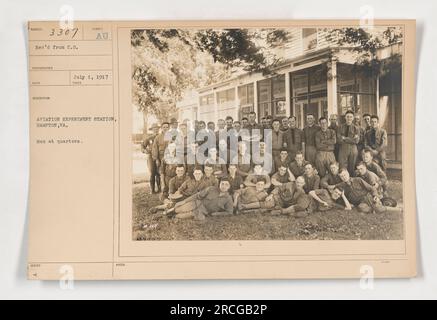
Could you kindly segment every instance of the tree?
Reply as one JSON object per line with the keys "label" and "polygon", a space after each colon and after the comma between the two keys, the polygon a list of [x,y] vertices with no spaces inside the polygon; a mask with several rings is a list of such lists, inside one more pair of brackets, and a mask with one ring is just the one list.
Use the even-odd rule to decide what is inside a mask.
{"label": "tree", "polygon": [[180,99],[185,90],[211,84],[229,77],[231,72],[239,69],[250,72],[256,72],[271,73],[271,68],[280,62],[269,49],[273,49],[290,39],[286,30],[270,29],[251,30],[245,29],[199,30],[195,31],[175,29],[155,30],[133,30],[131,35],[132,55],[132,72],[134,104],[142,111],[147,114],[152,113],[161,119],[165,118],[174,110],[176,102]]}
{"label": "tree", "polygon": [[356,72],[361,72],[369,76],[375,76],[384,74],[384,73],[395,65],[400,66],[400,55],[394,54],[383,61],[379,60],[377,53],[379,49],[401,42],[403,37],[402,29],[399,27],[388,27],[385,29],[378,28],[366,30],[362,28],[349,28],[333,29],[329,31],[328,38],[329,41],[335,41],[340,46],[350,47],[357,55],[357,59],[354,66]]}

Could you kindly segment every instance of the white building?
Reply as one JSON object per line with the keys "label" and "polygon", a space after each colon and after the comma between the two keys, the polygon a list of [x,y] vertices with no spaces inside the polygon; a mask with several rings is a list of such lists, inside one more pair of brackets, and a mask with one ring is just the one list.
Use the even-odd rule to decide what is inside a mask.
{"label": "white building", "polygon": [[[178,104],[180,119],[216,121],[229,115],[236,119],[240,119],[252,111],[256,112],[259,119],[270,114],[276,119],[292,115],[296,116],[299,127],[303,127],[306,114],[311,113],[318,117],[335,113],[341,115],[350,108],[361,115],[366,113],[379,115],[382,126],[388,131],[388,139],[387,157],[392,167],[400,167],[402,150],[401,131],[402,125],[402,75],[401,64],[388,66],[388,71],[382,76],[370,76],[353,70],[358,55],[349,47],[340,47],[335,40],[327,40],[325,29],[311,28],[291,28],[292,40],[280,50],[285,61],[275,70],[275,75],[266,77],[259,73],[247,73],[232,77],[228,80],[198,89],[198,96]],[[402,57],[402,43],[378,50],[378,58],[382,60],[395,55]]]}

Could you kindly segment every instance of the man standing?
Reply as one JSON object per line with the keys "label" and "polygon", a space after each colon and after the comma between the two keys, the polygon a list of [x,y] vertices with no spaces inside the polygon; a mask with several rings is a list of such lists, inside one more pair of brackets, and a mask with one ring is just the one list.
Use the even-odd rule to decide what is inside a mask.
{"label": "man standing", "polygon": [[287,117],[283,117],[285,118],[282,118],[281,123],[281,129],[279,129],[283,132],[286,132],[289,128],[289,121]]}
{"label": "man standing", "polygon": [[233,118],[231,116],[227,116],[225,119],[226,129],[228,131],[232,129],[233,127]]}
{"label": "man standing", "polygon": [[296,155],[296,153],[302,150],[302,130],[298,129],[296,126],[296,119],[294,116],[290,116],[288,120],[289,124],[289,128],[288,130],[284,132],[284,144],[286,145],[290,159],[294,159]]}
{"label": "man standing", "polygon": [[168,133],[169,128],[170,124],[167,122],[163,122],[161,126],[161,133],[157,135],[153,142],[152,149],[152,158],[155,163],[157,170],[160,171],[160,180],[161,184],[165,184],[165,178],[162,172],[161,167],[164,157],[165,151],[171,139],[170,135]]}
{"label": "man standing", "polygon": [[153,144],[155,139],[159,134],[159,127],[155,122],[149,129],[152,133],[146,136],[146,137],[142,143],[142,152],[146,154],[147,164],[150,176],[150,186],[152,194],[159,193],[161,192],[161,183],[160,179],[159,168],[157,165],[156,161],[153,160],[152,153]]}
{"label": "man standing", "polygon": [[359,141],[357,145],[357,148],[358,154],[357,158],[360,162],[362,159],[362,152],[364,148],[365,140],[365,130],[361,125],[361,119],[359,114],[355,114],[354,119],[354,124],[359,130]]}
{"label": "man standing", "polygon": [[[335,130],[333,131],[337,133],[338,125],[338,119],[337,114],[331,114],[329,118],[330,123],[329,128],[330,129]],[[334,153],[336,159],[338,159],[339,147],[338,141],[335,146]]]}
{"label": "man standing", "polygon": [[353,124],[354,117],[354,113],[350,110],[346,112],[345,117],[346,122],[338,127],[337,134],[337,141],[340,145],[339,152],[339,158],[338,158],[341,168],[347,168],[350,174],[353,175],[355,170],[355,166],[357,159],[358,154],[357,145],[359,142],[360,136],[360,132],[358,128]]}
{"label": "man standing", "polygon": [[263,128],[267,129],[271,129],[272,127],[273,118],[272,115],[268,115],[264,118],[266,119],[265,127]]}
{"label": "man standing", "polygon": [[241,122],[242,128],[247,128],[248,123],[248,119],[247,117],[243,117],[242,119],[241,117]]}
{"label": "man standing", "polygon": [[315,123],[315,118],[313,114],[307,114],[306,118],[307,122],[307,126],[303,129],[303,138],[305,154],[305,159],[314,165],[316,161],[316,152],[317,154],[315,138],[316,133],[320,130],[320,127],[316,124]]}
{"label": "man standing", "polygon": [[324,117],[319,118],[319,122],[321,129],[316,133],[315,138],[317,154],[316,155],[316,167],[319,173],[323,178],[329,171],[329,167],[331,163],[336,161],[334,153],[336,142],[336,132],[333,130],[328,128],[328,120]]}
{"label": "man standing", "polygon": [[245,142],[241,140],[238,144],[238,153],[231,161],[232,164],[236,164],[237,166],[237,173],[244,179],[247,177],[251,169],[251,157],[250,155],[247,151],[247,146]]}
{"label": "man standing", "polygon": [[272,123],[272,128],[273,128],[271,136],[272,138],[272,143],[271,141],[272,149],[272,153],[273,159],[277,159],[278,158],[284,143],[283,138],[283,132],[281,132],[280,127],[280,122],[278,119],[274,119]]}
{"label": "man standing", "polygon": [[372,152],[374,159],[378,160],[381,167],[386,172],[386,158],[387,138],[387,134],[386,130],[379,127],[379,120],[378,116],[374,115],[371,118],[371,129],[368,130],[366,134],[365,145],[366,149],[370,150]]}
{"label": "man standing", "polygon": [[171,118],[170,123],[170,128],[169,132],[171,135],[171,141],[175,142],[179,133],[179,129],[178,131],[179,125],[178,120],[175,118]]}
{"label": "man standing", "polygon": [[364,125],[364,129],[365,133],[365,135],[370,128],[371,130],[371,115],[367,113],[366,112],[363,116]]}
{"label": "man standing", "polygon": [[248,125],[247,123],[246,129],[248,129],[250,136],[251,134],[250,140],[253,142],[258,142],[262,140],[263,131],[263,127],[256,122],[256,113],[252,111],[252,112],[249,113]]}

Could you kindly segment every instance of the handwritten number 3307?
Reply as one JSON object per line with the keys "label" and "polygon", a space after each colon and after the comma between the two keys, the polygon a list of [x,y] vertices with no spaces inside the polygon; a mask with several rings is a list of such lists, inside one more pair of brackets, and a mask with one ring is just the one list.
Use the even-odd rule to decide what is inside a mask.
{"label": "handwritten number 3307", "polygon": [[52,28],[50,33],[49,36],[70,36],[73,38],[75,37],[78,31],[78,28],[68,29],[58,29]]}

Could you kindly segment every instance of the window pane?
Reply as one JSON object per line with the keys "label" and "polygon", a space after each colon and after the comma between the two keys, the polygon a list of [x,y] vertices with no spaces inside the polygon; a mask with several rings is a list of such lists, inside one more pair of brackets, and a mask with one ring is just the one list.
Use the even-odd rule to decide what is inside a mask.
{"label": "window pane", "polygon": [[303,49],[305,50],[309,50],[313,49],[317,47],[317,28],[304,28],[302,29]]}
{"label": "window pane", "polygon": [[319,66],[318,67],[312,68],[309,70],[310,74],[310,88],[311,92],[323,90],[327,90],[327,71]]}
{"label": "window pane", "polygon": [[236,100],[235,99],[235,89],[233,88],[230,89],[218,92],[217,95],[217,102],[218,104],[222,104]]}
{"label": "window pane", "polygon": [[357,91],[355,85],[355,79],[354,66],[349,64],[339,63],[337,65],[337,81],[338,91],[341,92],[355,92]]}
{"label": "window pane", "polygon": [[281,76],[274,77],[273,80],[273,99],[280,99],[285,98],[285,75],[279,75]]}
{"label": "window pane", "polygon": [[307,94],[308,90],[308,76],[306,70],[305,72],[299,71],[300,72],[292,73],[291,77],[292,87],[292,97],[296,97],[300,95]]}
{"label": "window pane", "polygon": [[258,96],[259,102],[267,102],[271,100],[271,80],[269,79],[264,79],[266,80],[259,81],[258,84]]}

